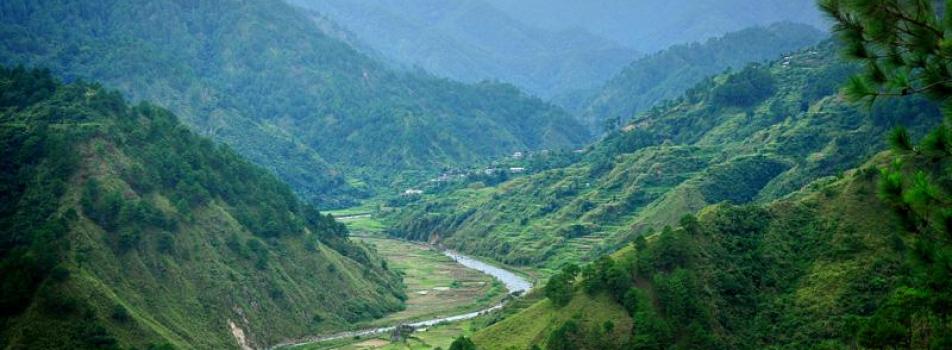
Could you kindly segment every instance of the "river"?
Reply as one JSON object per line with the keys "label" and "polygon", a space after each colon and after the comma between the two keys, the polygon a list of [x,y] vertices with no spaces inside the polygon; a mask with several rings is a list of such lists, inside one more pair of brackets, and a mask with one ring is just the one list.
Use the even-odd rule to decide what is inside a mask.
{"label": "river", "polygon": [[[532,288],[532,284],[524,278],[510,271],[452,251],[446,250],[443,254],[466,267],[492,276],[501,282],[507,289],[509,293],[524,294]],[[275,345],[268,349],[288,349],[300,346],[341,339],[377,335],[393,331],[397,325],[362,330],[342,332],[329,335],[309,337]],[[483,314],[500,309],[504,306],[505,301],[489,308],[474,312],[452,316],[432,319],[406,324],[416,328],[433,326],[441,323],[461,321],[475,318]]]}

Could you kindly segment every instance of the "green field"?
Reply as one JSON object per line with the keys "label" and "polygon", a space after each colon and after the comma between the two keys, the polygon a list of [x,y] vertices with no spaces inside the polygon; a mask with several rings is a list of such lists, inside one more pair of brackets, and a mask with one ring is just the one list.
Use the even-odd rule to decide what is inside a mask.
{"label": "green field", "polygon": [[[386,261],[391,269],[403,275],[408,297],[405,310],[390,314],[365,326],[368,328],[391,325],[467,313],[487,308],[500,302],[506,294],[505,287],[490,276],[464,267],[441,253],[425,245],[389,239],[361,237],[355,239],[373,246]],[[416,332],[405,343],[391,344],[387,333],[378,337],[349,339],[305,346],[297,348],[310,350],[325,349],[432,349],[438,347],[448,348],[453,339],[461,335],[470,335],[474,333],[472,322],[465,321],[456,323],[440,325]]]}
{"label": "green field", "polygon": [[455,323],[440,325],[416,331],[406,342],[396,343],[391,343],[387,334],[370,338],[348,339],[295,348],[305,350],[368,350],[372,349],[387,350],[426,350],[439,348],[448,349],[453,341],[460,335],[471,336],[475,333],[476,327],[473,321],[463,321]]}
{"label": "green field", "polygon": [[388,239],[374,238],[355,238],[374,246],[392,269],[403,275],[407,290],[406,310],[391,314],[372,323],[375,325],[389,325],[403,322],[455,315],[487,308],[499,302],[506,295],[505,288],[492,277],[464,267],[441,253],[424,245]]}

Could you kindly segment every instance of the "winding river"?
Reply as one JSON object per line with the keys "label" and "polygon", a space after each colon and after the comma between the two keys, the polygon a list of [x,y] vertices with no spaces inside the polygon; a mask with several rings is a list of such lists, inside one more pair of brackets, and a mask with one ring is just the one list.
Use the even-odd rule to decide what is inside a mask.
{"label": "winding river", "polygon": [[[504,269],[452,251],[446,250],[443,254],[466,267],[492,276],[501,282],[508,289],[509,293],[524,294],[532,288],[532,284],[524,278],[510,271]],[[397,327],[397,325],[363,330],[351,331],[322,336],[315,336],[296,340],[275,345],[268,349],[288,349],[300,346],[317,343],[348,338],[371,336],[391,332]],[[407,324],[416,328],[433,326],[441,323],[461,321],[475,318],[483,314],[500,309],[504,306],[505,300],[503,302],[489,308],[474,312],[447,317],[431,319]]]}

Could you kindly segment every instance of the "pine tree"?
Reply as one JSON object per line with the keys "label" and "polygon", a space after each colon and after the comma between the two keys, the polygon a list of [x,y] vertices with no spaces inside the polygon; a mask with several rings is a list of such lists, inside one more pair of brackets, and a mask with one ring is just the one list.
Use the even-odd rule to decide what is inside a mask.
{"label": "pine tree", "polygon": [[[941,102],[947,107],[952,107],[952,70],[947,66],[952,58],[952,40],[945,38],[946,33],[952,31],[952,1],[918,0],[819,0],[820,8],[836,22],[834,30],[844,44],[847,57],[863,62],[866,66],[865,72],[852,78],[845,89],[846,94],[855,100],[872,100],[884,96],[904,96],[923,93]],[[944,14],[937,14],[937,9],[943,10]]]}
{"label": "pine tree", "polygon": [[[951,151],[949,129],[952,119],[952,39],[944,36],[952,34],[952,0],[820,0],[820,6],[836,23],[834,29],[844,44],[847,57],[864,62],[866,71],[850,79],[843,92],[854,101],[873,102],[882,97],[922,94],[942,104],[945,121],[926,136],[918,148],[912,147],[911,139],[905,129],[898,129],[890,135],[890,142],[899,155],[892,166],[882,170],[879,186],[880,197],[894,207],[916,239],[913,252],[908,255],[910,278],[883,301],[872,316],[862,321],[855,337],[865,346],[872,348],[906,348],[910,347],[947,348],[952,345],[952,329],[948,326],[952,315],[952,237],[952,201],[947,193],[952,193]],[[927,324],[913,319],[937,320]],[[909,344],[914,337],[919,345]]]}

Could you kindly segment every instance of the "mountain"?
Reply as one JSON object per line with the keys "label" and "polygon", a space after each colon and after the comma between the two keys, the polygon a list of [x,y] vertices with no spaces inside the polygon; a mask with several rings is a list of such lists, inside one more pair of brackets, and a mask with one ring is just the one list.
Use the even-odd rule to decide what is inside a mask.
{"label": "mountain", "polygon": [[541,97],[546,98],[573,90],[598,86],[638,55],[634,50],[579,29],[566,29],[555,31],[542,30],[523,23],[481,0],[446,1],[428,0],[373,1],[369,0],[288,0],[293,4],[316,11],[336,21],[353,32],[370,47],[404,66],[419,67],[434,74],[466,82],[497,80],[513,84]]}
{"label": "mountain", "polygon": [[605,121],[614,118],[627,118],[644,111],[663,101],[675,99],[708,76],[720,73],[729,68],[741,68],[750,63],[778,59],[780,55],[815,45],[825,38],[825,34],[810,26],[790,23],[779,23],[764,27],[753,27],[699,43],[676,46],[634,61],[621,72],[609,81],[580,107],[582,120],[601,132]]}
{"label": "mountain", "polygon": [[518,20],[549,30],[582,29],[645,53],[652,53],[674,45],[696,42],[753,26],[785,21],[803,23],[823,28],[827,26],[814,0],[697,0],[686,2],[655,0],[596,0],[584,1],[562,0],[485,0]]}
{"label": "mountain", "polygon": [[549,349],[602,349],[615,347],[633,349],[678,348],[719,349],[809,348],[947,348],[952,328],[944,320],[949,292],[947,259],[948,238],[935,240],[910,232],[903,216],[879,198],[879,167],[889,167],[890,157],[884,154],[837,178],[823,179],[781,200],[762,205],[715,205],[683,220],[684,224],[635,242],[581,270],[568,272],[567,288],[552,288],[551,296],[567,295],[563,306],[548,298],[480,331],[472,338],[479,348],[528,348],[533,344]]}
{"label": "mountain", "polygon": [[920,99],[891,100],[867,110],[846,102],[838,95],[838,86],[858,68],[841,62],[830,41],[767,64],[754,64],[738,71],[708,78],[681,97],[636,116],[626,125],[580,153],[551,153],[527,162],[528,174],[498,184],[477,178],[426,190],[432,194],[410,201],[388,216],[396,227],[390,234],[414,239],[435,241],[467,253],[491,257],[506,263],[555,269],[566,263],[581,263],[611,252],[637,236],[678,222],[680,217],[716,203],[767,203],[795,192],[819,178],[834,176],[861,164],[885,147],[885,136],[895,124],[910,125],[913,135],[920,135],[942,120],[937,106]]}
{"label": "mountain", "polygon": [[512,86],[494,83],[467,85],[418,73],[395,71],[355,50],[333,34],[325,34],[307,13],[278,0],[180,2],[176,1],[58,0],[41,2],[14,0],[0,3],[0,64],[48,67],[56,75],[68,81],[92,80],[116,87],[132,100],[151,100],[177,113],[191,129],[234,147],[242,155],[274,172],[307,201],[326,207],[342,206],[375,191],[393,191],[393,182],[437,172],[443,167],[487,159],[519,150],[572,147],[589,139],[584,130],[565,111],[522,93]]}
{"label": "mountain", "polygon": [[400,277],[369,249],[348,239],[346,227],[298,200],[289,188],[264,169],[249,164],[228,147],[194,135],[169,112],[144,102],[129,106],[118,93],[90,83],[60,84],[46,71],[0,68],[0,259],[0,349],[261,348],[289,338],[341,329],[401,308],[405,296]]}

